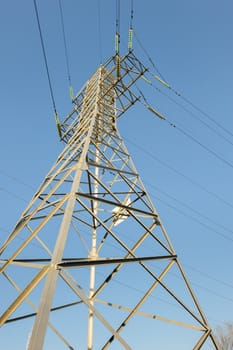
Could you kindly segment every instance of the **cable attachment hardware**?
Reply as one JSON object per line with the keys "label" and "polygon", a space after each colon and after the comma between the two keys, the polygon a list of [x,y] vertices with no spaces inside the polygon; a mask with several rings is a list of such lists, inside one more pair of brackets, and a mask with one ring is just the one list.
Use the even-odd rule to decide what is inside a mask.
{"label": "cable attachment hardware", "polygon": [[60,124],[59,118],[57,113],[56,110],[54,116],[55,114],[55,120],[58,133],[60,138],[62,138],[62,134]]}
{"label": "cable attachment hardware", "polygon": [[116,56],[116,73],[117,79],[120,79],[121,74],[120,71],[120,56],[118,53]]}
{"label": "cable attachment hardware", "polygon": [[119,33],[116,33],[115,36],[115,51],[117,55],[119,52]]}
{"label": "cable attachment hardware", "polygon": [[72,85],[70,85],[69,88],[70,96],[72,102],[74,99],[74,95]]}
{"label": "cable attachment hardware", "polygon": [[164,116],[152,107],[150,105],[146,105],[146,108],[151,112],[161,119],[166,120]]}
{"label": "cable attachment hardware", "polygon": [[131,51],[132,51],[133,43],[133,28],[130,28],[129,31],[128,46],[128,50]]}

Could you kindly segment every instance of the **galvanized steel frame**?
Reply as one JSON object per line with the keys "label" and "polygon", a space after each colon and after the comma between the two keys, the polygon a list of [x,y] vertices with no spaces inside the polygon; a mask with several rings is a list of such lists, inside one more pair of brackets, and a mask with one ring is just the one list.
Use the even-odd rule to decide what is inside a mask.
{"label": "galvanized steel frame", "polygon": [[[201,349],[207,338],[211,338],[214,348],[219,349],[203,312],[186,277],[172,244],[159,216],[139,176],[117,128],[117,119],[141,97],[131,90],[135,83],[147,70],[131,51],[123,57],[116,55],[112,57],[96,71],[80,92],[74,99],[74,108],[61,124],[62,140],[67,144],[40,187],[22,214],[13,231],[0,249],[1,259],[0,273],[19,294],[11,304],[7,305],[0,319],[0,325],[9,322],[16,309],[26,301],[37,314],[28,346],[28,350],[39,350],[43,348],[47,328],[50,327],[69,349],[73,349],[66,337],[54,327],[48,319],[53,309],[52,303],[56,290],[57,280],[61,278],[80,300],[76,303],[85,304],[91,317],[95,316],[111,334],[100,348],[106,349],[116,340],[126,349],[132,349],[120,333],[136,314],[198,331],[202,334],[192,349]],[[119,272],[128,263],[138,264],[146,276],[152,280],[142,297],[131,307],[117,305],[112,302],[96,299]],[[196,324],[188,323],[150,314],[139,310],[158,286],[171,296],[190,316]],[[100,232],[95,251],[89,244],[87,257],[65,257],[64,254],[70,229],[76,230],[76,225],[89,228],[95,236]],[[94,266],[114,264],[110,272],[92,292],[84,289],[67,269],[90,266],[95,274]],[[175,264],[193,303],[195,312],[166,284],[165,278]],[[127,311],[127,315],[117,328],[113,327],[96,307],[100,303]],[[23,288],[19,287],[10,274],[15,266],[40,270]],[[53,249],[40,234],[53,218],[62,218]],[[134,238],[133,244],[119,235],[114,227],[129,220],[138,228],[138,236]],[[109,237],[124,251],[121,257],[99,257]],[[49,258],[39,257],[21,258],[21,254],[35,239]],[[137,250],[141,250],[148,239],[163,252],[155,256],[137,254]],[[40,301],[37,306],[28,298],[31,293],[44,278],[45,282]],[[15,240],[23,231],[27,232],[27,236],[15,251],[7,257],[7,252]],[[158,275],[147,263],[151,260],[164,261],[165,265]],[[88,350],[92,349],[93,339],[88,339]],[[89,331],[88,338],[93,338],[93,331]],[[94,288],[94,279],[89,285]],[[90,327],[94,326],[91,320]]]}

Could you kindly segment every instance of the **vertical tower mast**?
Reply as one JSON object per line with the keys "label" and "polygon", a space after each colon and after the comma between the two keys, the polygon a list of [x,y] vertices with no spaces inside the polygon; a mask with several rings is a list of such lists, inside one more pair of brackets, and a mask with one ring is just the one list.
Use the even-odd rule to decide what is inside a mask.
{"label": "vertical tower mast", "polygon": [[[0,249],[1,257],[0,263],[1,283],[3,290],[13,290],[13,296],[6,292],[4,306],[0,319],[0,325],[6,327],[8,322],[26,319],[33,321],[32,330],[27,349],[34,350],[48,349],[55,345],[52,334],[69,349],[105,349],[113,347],[128,349],[141,349],[143,344],[150,348],[156,341],[160,348],[168,348],[165,337],[158,324],[171,325],[184,332],[193,332],[191,339],[192,349],[201,349],[209,340],[217,350],[216,342],[203,312],[184,273],[168,235],[156,210],[153,205],[128,152],[117,128],[117,119],[140,98],[133,91],[135,82],[145,73],[146,69],[131,51],[122,58],[118,54],[110,59],[94,73],[74,100],[75,107],[60,125],[62,139],[66,145],[40,187],[18,221],[13,231]],[[158,303],[162,297],[169,303],[173,302],[176,307],[174,312],[171,307],[161,308]],[[177,331],[174,336],[182,343],[185,336]],[[173,272],[179,276],[179,287],[174,285]],[[130,293],[126,293],[125,287],[126,282],[132,288]],[[141,344],[134,334],[139,334],[143,340]],[[87,335],[87,344],[83,340],[84,331]],[[28,312],[28,306],[33,309],[33,313]]]}

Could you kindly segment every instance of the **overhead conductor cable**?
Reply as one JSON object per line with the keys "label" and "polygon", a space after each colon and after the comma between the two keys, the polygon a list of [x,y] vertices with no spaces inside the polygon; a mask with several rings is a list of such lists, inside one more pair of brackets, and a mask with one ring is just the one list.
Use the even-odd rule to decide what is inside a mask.
{"label": "overhead conductor cable", "polygon": [[[176,125],[172,124],[169,120],[164,117],[158,112],[151,107],[146,104],[142,103],[145,107],[157,116],[162,119],[166,120],[170,125],[174,127],[175,126],[177,130],[192,141],[197,144],[208,152],[214,156],[219,160],[223,162],[224,164],[229,166],[229,167],[233,168],[233,163],[229,161],[222,156],[220,155],[209,147],[205,145],[189,133],[182,128]],[[148,84],[152,86],[153,86],[152,82],[148,79],[146,77],[142,76],[141,78]]]}
{"label": "overhead conductor cable", "polygon": [[145,48],[142,43],[139,39],[135,32],[134,31],[134,35],[139,45],[144,52],[152,66],[158,74],[159,75],[156,75],[152,74],[154,78],[164,86],[174,93],[177,96],[189,105],[208,119],[218,127],[230,136],[231,136],[232,138],[233,134],[230,130],[226,128],[207,113],[191,101],[184,96],[178,91],[171,86],[162,75],[159,71],[152,59]]}
{"label": "overhead conductor cable", "polygon": [[45,49],[42,33],[40,23],[38,10],[36,2],[36,0],[34,0],[34,7],[36,15],[37,23],[40,36],[40,38],[43,54],[45,64],[47,75],[49,85],[50,93],[54,111],[55,120],[58,133],[60,138],[62,137],[62,136],[59,119],[57,111],[53,92],[52,87],[51,80],[49,72],[47,59]]}
{"label": "overhead conductor cable", "polygon": [[71,80],[70,69],[70,65],[68,56],[68,52],[66,38],[65,32],[64,19],[62,7],[61,0],[59,0],[59,7],[61,20],[62,30],[63,38],[64,48],[65,52],[66,64],[68,79],[69,87],[70,97],[73,102],[74,97],[72,85]]}

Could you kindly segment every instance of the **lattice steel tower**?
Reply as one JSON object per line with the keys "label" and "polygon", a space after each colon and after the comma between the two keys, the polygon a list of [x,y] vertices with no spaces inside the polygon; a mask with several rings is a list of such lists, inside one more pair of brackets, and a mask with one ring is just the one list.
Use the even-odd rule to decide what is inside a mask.
{"label": "lattice steel tower", "polygon": [[52,349],[150,349],[170,349],[165,341],[173,339],[172,349],[177,348],[189,338],[193,349],[199,349],[208,342],[217,350],[217,345],[207,321],[188,282],[157,211],[154,207],[117,129],[117,119],[140,98],[134,91],[135,83],[147,70],[131,51],[123,57],[116,55],[100,66],[74,100],[74,109],[58,127],[65,147],[29,204],[22,214],[14,229],[1,248],[1,289],[3,310],[0,320],[2,330],[14,322],[22,322],[22,332],[26,329],[28,336],[24,341],[29,350]]}

